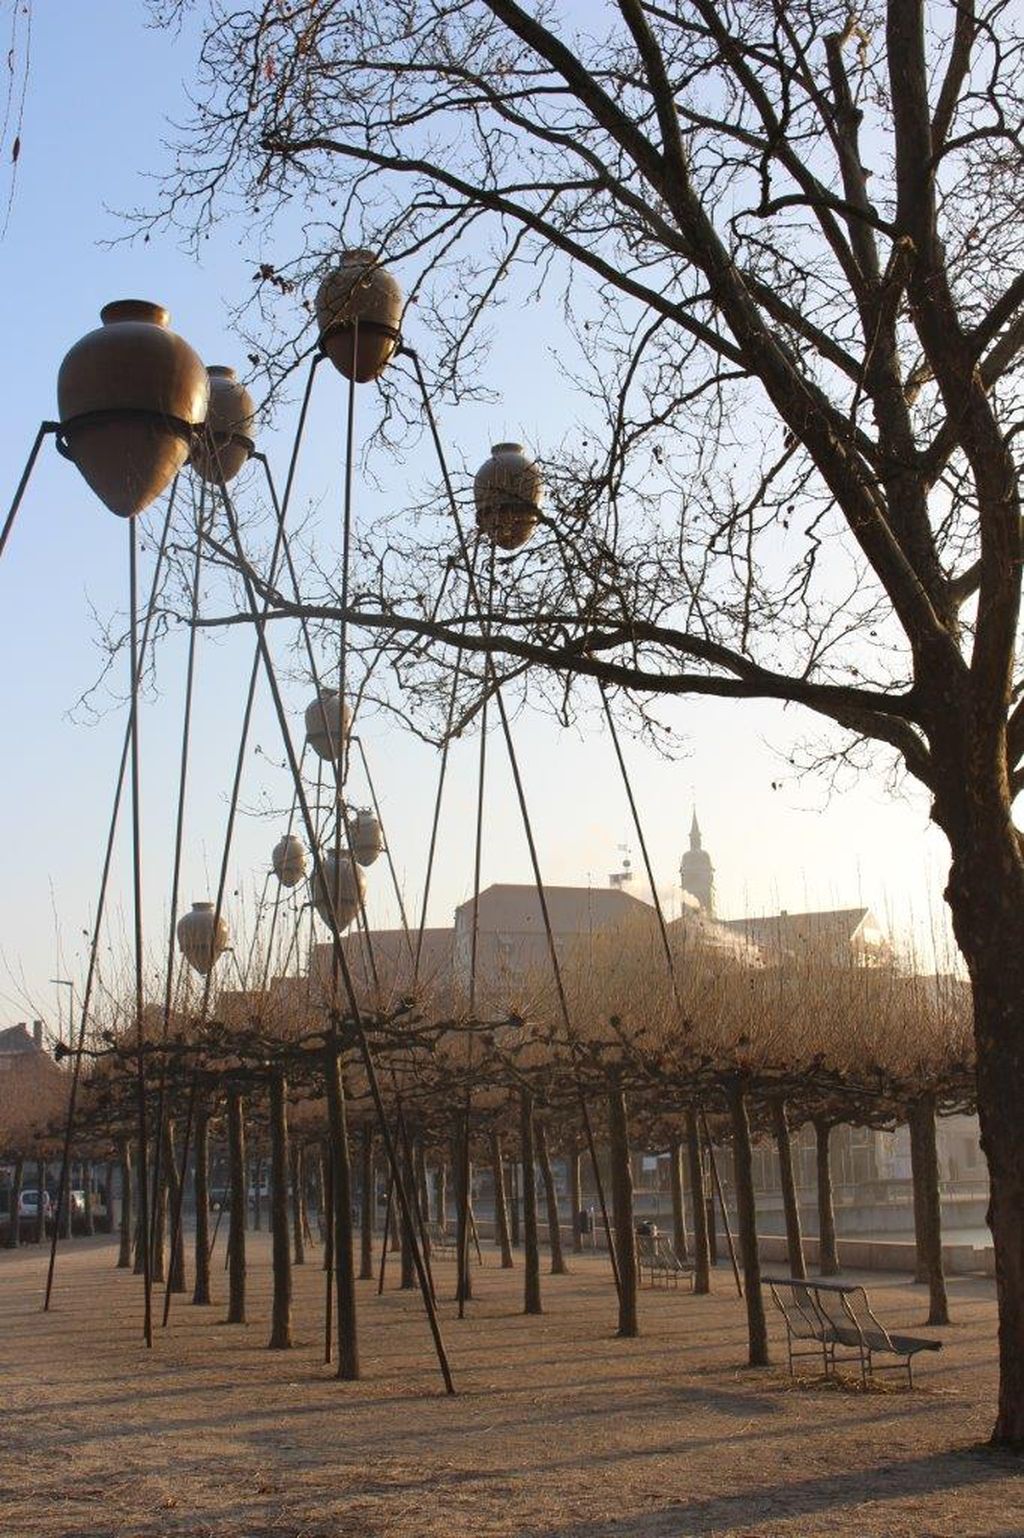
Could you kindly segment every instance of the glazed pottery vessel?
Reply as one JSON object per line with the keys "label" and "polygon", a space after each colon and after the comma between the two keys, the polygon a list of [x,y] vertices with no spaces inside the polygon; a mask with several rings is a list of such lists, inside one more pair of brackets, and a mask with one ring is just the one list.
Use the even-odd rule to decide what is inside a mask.
{"label": "glazed pottery vessel", "polygon": [[306,709],[304,717],[307,741],[314,752],[322,759],[333,760],[339,757],[343,743],[347,738],[351,722],[351,711],[342,703],[337,690],[321,689],[318,695]]}
{"label": "glazed pottery vessel", "polygon": [[491,456],[481,467],[474,478],[474,497],[478,527],[499,547],[506,550],[516,550],[529,539],[537,524],[537,515],[543,496],[543,484],[539,469],[519,443],[501,443],[492,447]]}
{"label": "glazed pottery vessel", "polygon": [[365,867],[372,865],[382,851],[383,847],[382,831],[377,818],[372,811],[360,808],[349,822],[349,828],[352,852],[359,865]]}
{"label": "glazed pottery vessel", "polygon": [[192,432],[205,420],[209,394],[207,371],[195,351],[169,328],[169,313],[160,305],[138,300],[122,300],[106,305],[101,313],[102,325],[75,344],[63,360],[58,377],[58,407],[69,454],[94,492],[116,515],[135,516],[160,495],[188,459]]}
{"label": "glazed pottery vessel", "polygon": [[329,925],[333,907],[339,932],[345,930],[355,920],[365,893],[365,880],[360,869],[344,851],[341,856],[337,862],[334,852],[330,851],[318,860],[310,885],[312,901],[320,917]]}
{"label": "glazed pottery vessel", "polygon": [[272,866],[275,874],[284,887],[294,887],[306,875],[308,866],[307,851],[301,840],[293,834],[285,834],[272,851]]}
{"label": "glazed pottery vessel", "polygon": [[372,250],[355,249],[345,253],[340,262],[323,280],[316,295],[315,310],[322,348],[335,367],[346,377],[364,383],[377,377],[387,365],[398,343],[403,307],[402,291],[396,280],[377,260]]}
{"label": "glazed pottery vessel", "polygon": [[193,445],[190,461],[203,480],[215,485],[229,482],[240,472],[253,450],[252,431],[255,408],[250,392],[237,380],[234,368],[214,364],[208,368],[209,386],[209,403],[204,426]]}
{"label": "glazed pottery vessel", "polygon": [[192,909],[179,920],[177,927],[178,944],[186,959],[194,969],[204,975],[209,973],[218,958],[226,949],[229,943],[229,928],[222,914],[217,918],[216,929],[214,923],[214,903],[206,901],[193,903]]}

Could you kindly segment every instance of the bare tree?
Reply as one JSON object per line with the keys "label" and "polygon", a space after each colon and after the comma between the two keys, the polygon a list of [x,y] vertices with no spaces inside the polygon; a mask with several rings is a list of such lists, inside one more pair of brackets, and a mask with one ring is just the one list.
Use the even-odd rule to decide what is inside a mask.
{"label": "bare tree", "polygon": [[[796,703],[840,729],[839,760],[855,766],[878,743],[925,786],[952,853],[947,901],[973,983],[981,1124],[989,1166],[1000,1322],[999,1442],[1024,1443],[1024,1143],[1018,1111],[1024,1089],[1024,856],[1010,807],[1024,780],[1024,710],[1016,655],[1021,573],[1021,512],[1016,458],[1024,320],[1021,223],[1024,56],[1007,0],[924,6],[923,0],[878,0],[855,12],[839,0],[617,0],[578,35],[553,5],[497,0],[320,0],[315,4],[255,0],[212,10],[201,58],[194,137],[183,141],[163,214],[199,232],[230,192],[266,221],[294,198],[310,211],[306,245],[289,265],[262,268],[260,296],[277,300],[317,270],[340,237],[420,266],[411,292],[436,357],[435,387],[464,383],[478,357],[478,320],[505,283],[561,285],[578,345],[577,383],[600,427],[549,465],[555,513],[497,593],[486,622],[456,583],[436,615],[407,536],[386,538],[347,619],[374,639],[415,635],[497,657],[513,672],[529,664],[624,691],[635,704],[684,693]],[[301,596],[307,613],[336,623],[339,606],[331,591]],[[270,595],[279,613],[295,611],[285,594]]]}

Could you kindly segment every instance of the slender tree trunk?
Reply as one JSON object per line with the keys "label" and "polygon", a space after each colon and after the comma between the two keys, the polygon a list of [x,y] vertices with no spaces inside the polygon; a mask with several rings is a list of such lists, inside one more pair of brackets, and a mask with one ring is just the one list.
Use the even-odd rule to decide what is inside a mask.
{"label": "slender tree trunk", "polygon": [[373,1126],[367,1120],[361,1130],[361,1176],[362,1182],[361,1211],[360,1280],[373,1280],[373,1232],[375,1199],[376,1195],[373,1149]]}
{"label": "slender tree trunk", "polygon": [[83,1224],[85,1234],[90,1237],[96,1236],[95,1222],[94,1197],[95,1175],[93,1162],[90,1158],[83,1164],[83,1179],[84,1205]]}
{"label": "slender tree trunk", "polygon": [[269,1349],[289,1349],[292,1345],[291,1322],[292,1279],[288,1203],[289,1147],[286,1100],[287,1086],[284,1074],[279,1070],[273,1070],[270,1076],[271,1198],[272,1260],[273,1279],[272,1322]]}
{"label": "slender tree trunk", "polygon": [[[20,1242],[20,1204],[23,1186],[24,1162],[23,1156],[17,1155],[14,1162],[13,1174],[10,1192],[10,1207],[8,1233],[6,1243],[8,1248],[17,1249]],[[43,1197],[40,1190],[39,1199],[41,1205]]]}
{"label": "slender tree trunk", "polygon": [[536,1123],[536,1153],[542,1176],[545,1194],[551,1263],[551,1274],[566,1274],[567,1270],[562,1250],[559,1214],[554,1176],[548,1146],[546,1128],[543,1120]]}
{"label": "slender tree trunk", "polygon": [[686,1112],[686,1138],[693,1239],[694,1293],[707,1295],[710,1291],[710,1268],[711,1258],[709,1238],[707,1199],[699,1128],[696,1109],[688,1108]]}
{"label": "slender tree trunk", "polygon": [[921,1154],[918,1144],[920,1129],[911,1104],[908,1108],[907,1121],[911,1163],[911,1187],[913,1222],[914,1226],[915,1284],[926,1285],[929,1279],[928,1270],[927,1243],[924,1227],[925,1204],[918,1191]]}
{"label": "slender tree trunk", "polygon": [[297,1266],[305,1263],[305,1233],[308,1226],[305,1209],[305,1150],[297,1140],[293,1140],[290,1152],[292,1197],[293,1243],[294,1248],[293,1263]]}
{"label": "slender tree trunk", "polygon": [[669,1161],[673,1219],[673,1249],[678,1260],[685,1263],[688,1259],[688,1250],[685,1220],[684,1187],[683,1178],[683,1145],[679,1139],[672,1143],[669,1152]]}
{"label": "slender tree trunk", "polygon": [[[328,1215],[332,1209],[332,1205],[328,1189],[329,1167],[329,1152],[325,1152],[324,1143],[317,1144],[317,1181],[318,1225],[321,1243],[326,1244],[328,1225]],[[327,1258],[325,1253],[323,1264],[327,1269]]]}
{"label": "slender tree trunk", "polygon": [[935,1094],[928,1092],[918,1098],[910,1108],[912,1165],[915,1214],[919,1214],[919,1244],[923,1250],[929,1294],[928,1326],[948,1325],[949,1321],[948,1303],[943,1271],[940,1186],[936,1137]]}
{"label": "slender tree trunk", "polygon": [[577,1254],[583,1253],[582,1210],[583,1203],[581,1171],[581,1152],[575,1145],[571,1148],[568,1158],[570,1185],[570,1197],[572,1212],[573,1251]]}
{"label": "slender tree trunk", "polygon": [[44,1197],[46,1189],[46,1176],[47,1168],[46,1161],[41,1158],[38,1162],[38,1187],[39,1195],[36,1224],[35,1240],[37,1244],[43,1244],[45,1237],[45,1228],[46,1222],[44,1204]]}
{"label": "slender tree trunk", "polygon": [[802,1239],[799,1205],[794,1175],[791,1136],[788,1122],[786,1105],[784,1099],[777,1099],[772,1102],[774,1133],[779,1163],[781,1188],[784,1206],[789,1272],[791,1276],[802,1279],[807,1276]]}
{"label": "slender tree trunk", "polygon": [[105,1178],[105,1216],[104,1231],[111,1236],[115,1232],[113,1202],[114,1175],[117,1161],[112,1158],[106,1161]]}
{"label": "slender tree trunk", "polygon": [[130,1268],[132,1261],[133,1218],[132,1211],[132,1172],[131,1143],[129,1138],[123,1137],[118,1140],[121,1177],[121,1205],[119,1230],[120,1238],[117,1267],[123,1269]]}
{"label": "slender tree trunk", "polygon": [[628,1134],[628,1125],[625,1095],[616,1083],[609,1089],[609,1145],[613,1207],[614,1235],[620,1280],[618,1336],[631,1339],[639,1334],[638,1307],[639,1275],[633,1205],[633,1186]]}
{"label": "slender tree trunk", "polygon": [[523,1087],[520,1092],[520,1145],[523,1180],[523,1225],[525,1245],[524,1254],[524,1314],[537,1316],[543,1312],[541,1296],[539,1247],[536,1197],[533,1105],[531,1093]]}
{"label": "slender tree trunk", "polygon": [[69,1160],[67,1165],[64,1183],[64,1201],[63,1212],[64,1236],[67,1240],[73,1237],[73,1208],[72,1193],[75,1186],[74,1176],[75,1162]]}
{"label": "slender tree trunk", "polygon": [[492,1173],[494,1191],[495,1237],[500,1247],[502,1269],[511,1269],[514,1264],[511,1244],[500,1134],[497,1129],[492,1129],[490,1138]]}
{"label": "slender tree trunk", "polygon": [[253,1187],[252,1226],[255,1231],[262,1231],[262,1198],[263,1160],[261,1156],[255,1156],[252,1162],[252,1183]]}
{"label": "slender tree trunk", "polygon": [[155,1196],[153,1204],[154,1222],[152,1248],[151,1277],[154,1283],[163,1283],[166,1278],[166,1258],[168,1203],[168,1175],[166,1151],[167,1141],[165,1121],[164,1150],[160,1159],[160,1166],[157,1176]]}
{"label": "slender tree trunk", "polygon": [[194,1187],[195,1213],[195,1278],[192,1302],[197,1306],[208,1306],[211,1302],[210,1273],[210,1232],[209,1227],[210,1209],[209,1174],[209,1115],[205,1099],[201,1094],[196,1097],[195,1118]]}
{"label": "slender tree trunk", "polygon": [[511,1180],[510,1231],[513,1249],[518,1249],[521,1242],[521,1213],[520,1170],[519,1163],[513,1159],[510,1172]]}
{"label": "slender tree trunk", "polygon": [[246,1246],[245,1233],[247,1198],[247,1171],[242,1097],[238,1089],[230,1089],[227,1098],[227,1122],[230,1180],[230,1217],[228,1243],[229,1255],[229,1295],[227,1323],[242,1324],[246,1323]]}
{"label": "slender tree trunk", "polygon": [[839,1273],[832,1185],[830,1155],[831,1124],[826,1120],[818,1118],[814,1121],[817,1155],[817,1190],[819,1233],[819,1271],[822,1276],[833,1276]]}
{"label": "slender tree trunk", "polygon": [[434,1173],[436,1214],[436,1220],[442,1232],[446,1229],[447,1219],[447,1166],[442,1156],[439,1160]]}
{"label": "slender tree trunk", "polygon": [[460,1305],[460,1318],[462,1314],[461,1305],[472,1299],[472,1269],[470,1261],[470,1180],[467,1142],[470,1136],[468,1115],[463,1118],[461,1129],[452,1136],[452,1157],[457,1209],[456,1242],[456,1300]]}
{"label": "slender tree trunk", "polygon": [[424,1243],[425,1251],[429,1256],[429,1237],[425,1231],[430,1222],[430,1201],[425,1149],[423,1138],[417,1135],[413,1144],[416,1191],[416,1196],[421,1222],[424,1232]]}
{"label": "slender tree trunk", "polygon": [[768,1340],[758,1251],[752,1153],[749,1123],[744,1092],[739,1083],[730,1087],[730,1109],[733,1137],[733,1162],[740,1245],[742,1253],[745,1299],[748,1325],[749,1363],[752,1367],[768,1365]]}
{"label": "slender tree trunk", "polygon": [[325,1069],[331,1137],[332,1183],[334,1202],[334,1269],[336,1293],[338,1378],[351,1381],[360,1377],[353,1247],[350,1150],[348,1140],[347,1113],[340,1058],[336,1045],[332,1043],[327,1048]]}
{"label": "slender tree trunk", "polygon": [[[167,1205],[171,1216],[179,1210],[179,1193],[180,1179],[176,1157],[173,1121],[168,1117],[165,1121],[165,1152]],[[171,1236],[173,1241],[170,1263],[171,1293],[182,1293],[186,1290],[185,1273],[185,1257],[183,1224],[179,1222],[177,1234]]]}
{"label": "slender tree trunk", "polygon": [[411,1290],[416,1287],[417,1281],[413,1255],[415,1236],[411,1226],[415,1223],[415,1216],[417,1201],[415,1186],[415,1172],[408,1135],[400,1139],[400,1150],[405,1188],[408,1195],[409,1223],[401,1219],[400,1290]]}
{"label": "slender tree trunk", "polygon": [[148,1242],[148,1238],[142,1226],[142,1205],[141,1200],[137,1204],[137,1209],[135,1218],[133,1274],[141,1276],[144,1272],[144,1247]]}

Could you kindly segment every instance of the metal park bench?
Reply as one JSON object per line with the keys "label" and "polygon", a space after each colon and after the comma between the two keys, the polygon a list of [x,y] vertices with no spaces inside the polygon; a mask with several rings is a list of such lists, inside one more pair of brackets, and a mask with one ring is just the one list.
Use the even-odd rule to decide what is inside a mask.
{"label": "metal park bench", "polygon": [[426,1230],[429,1241],[431,1257],[453,1260],[457,1258],[457,1238],[455,1233],[448,1230],[447,1226],[436,1222],[431,1222],[426,1225]]}
{"label": "metal park bench", "polygon": [[[837,1376],[837,1350],[851,1353],[841,1360],[859,1361],[863,1382],[877,1370],[906,1370],[909,1387],[913,1388],[912,1359],[919,1351],[942,1349],[939,1341],[889,1332],[874,1315],[864,1286],[784,1277],[763,1277],[786,1324],[789,1370],[792,1375],[796,1358],[812,1356],[820,1358],[825,1376]],[[895,1356],[896,1362],[875,1361],[876,1356]]]}
{"label": "metal park bench", "polygon": [[687,1280],[693,1285],[693,1268],[677,1257],[670,1241],[666,1235],[638,1233],[636,1242],[638,1261],[641,1273],[646,1269],[649,1277],[649,1283],[652,1287],[659,1284],[678,1286],[680,1279]]}

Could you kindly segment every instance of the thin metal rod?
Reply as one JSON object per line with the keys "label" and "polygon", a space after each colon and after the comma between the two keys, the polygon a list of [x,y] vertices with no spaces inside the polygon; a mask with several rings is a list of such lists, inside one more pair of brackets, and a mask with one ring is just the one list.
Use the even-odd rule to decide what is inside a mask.
{"label": "thin metal rod", "polygon": [[402,893],[385,828],[378,798],[361,736],[356,736],[352,739],[357,746],[370,793],[374,813],[383,836],[384,851],[399,912],[400,920],[410,957],[415,960],[407,916]]}
{"label": "thin metal rod", "polygon": [[[222,482],[221,489],[229,527],[264,668],[267,677],[307,836],[313,846],[316,829],[305,792],[282,698],[266,635],[265,617],[260,611],[249,566],[245,559],[237,522],[227,489]],[[398,1174],[398,1155],[387,1119],[380,1085],[354,983],[345,955],[335,909],[331,906],[328,910],[328,923],[354,1026],[390,1169],[395,1177],[400,1204],[407,1209],[407,1197]],[[456,1392],[419,1245],[413,1241],[413,1258],[436,1352],[447,1393]]]}
{"label": "thin metal rod", "polygon": [[[616,1290],[621,1302],[622,1284],[588,1110],[576,1061],[578,1046],[573,1028],[549,915],[548,905],[517,756],[506,709],[491,655],[485,652],[485,670],[491,678],[531,861],[562,1018],[570,1043],[574,1075],[592,1163]],[[419,358],[413,349],[405,347],[401,350],[411,358],[420,387],[431,436],[435,447],[465,568],[469,593],[480,617],[483,613],[479,590],[444,451]]]}
{"label": "thin metal rod", "polygon": [[140,660],[138,645],[138,601],[136,521],[129,519],[129,532],[131,730],[131,782],[133,905],[135,962],[135,1010],[136,1014],[140,1227],[143,1252],[144,1308],[144,1337],[147,1348],[153,1346],[152,1309],[152,1275],[149,1243],[147,1120],[143,1019],[144,997],[144,976],[139,749],[139,694]]}
{"label": "thin metal rod", "polygon": [[[61,1225],[60,1220],[67,1187],[66,1178],[84,1048],[84,1042],[93,989],[98,970],[98,953],[110,873],[130,750],[134,700],[129,707],[129,718],[126,722],[103,863],[80,1018],[64,1133],[62,1165],[58,1183],[57,1210],[54,1218],[43,1309],[49,1311],[54,1281],[55,1265]],[[140,644],[143,657],[147,648],[155,601],[164,562],[178,481],[177,477],[172,485],[155,564]]]}
{"label": "thin metal rod", "polygon": [[[413,989],[418,983],[427,913],[433,873],[444,790],[445,786],[454,718],[464,653],[461,645],[457,650],[453,673],[436,790],[419,922],[414,959]],[[476,560],[476,549],[472,558]]]}
{"label": "thin metal rod", "polygon": [[43,420],[38,430],[17,487],[0,535],[0,557],[1,559],[11,532],[44,438],[49,434],[59,431],[59,424]]}
{"label": "thin metal rod", "polygon": [[172,1287],[175,1271],[175,1256],[181,1228],[184,1191],[187,1172],[198,1087],[199,1075],[198,1067],[193,1073],[187,1112],[180,1171],[172,1220],[169,1263],[167,1267],[167,1273],[163,1309],[162,1326],[166,1329],[169,1319]]}
{"label": "thin metal rod", "polygon": [[713,1177],[714,1186],[718,1196],[719,1204],[726,1233],[728,1247],[738,1295],[743,1298],[743,1286],[721,1181],[705,1110],[701,1106],[700,1116]]}
{"label": "thin metal rod", "polygon": [[[166,1046],[170,1029],[174,981],[174,969],[184,822],[190,747],[197,639],[197,625],[203,544],[203,520],[205,508],[205,482],[201,482],[196,524],[196,537],[191,596],[191,619],[187,656],[179,767],[179,776],[171,886],[164,1002],[161,1045]],[[148,1242],[153,1253],[155,1247],[159,1205],[157,1199],[161,1169],[167,1069],[167,1054],[162,1052],[158,1090],[153,1175],[154,1205]]]}

